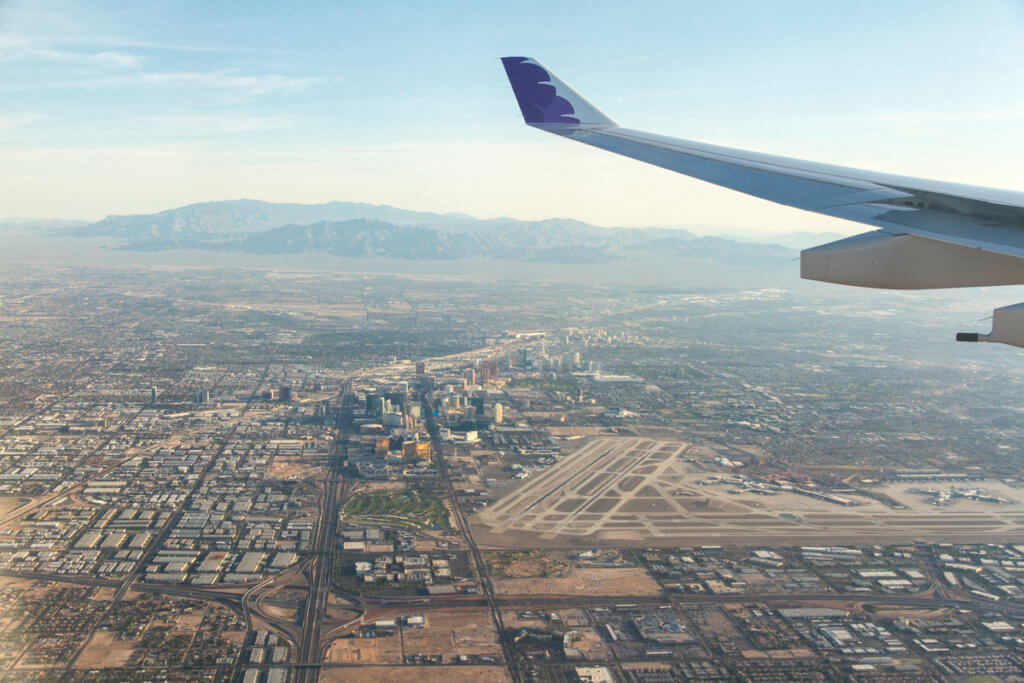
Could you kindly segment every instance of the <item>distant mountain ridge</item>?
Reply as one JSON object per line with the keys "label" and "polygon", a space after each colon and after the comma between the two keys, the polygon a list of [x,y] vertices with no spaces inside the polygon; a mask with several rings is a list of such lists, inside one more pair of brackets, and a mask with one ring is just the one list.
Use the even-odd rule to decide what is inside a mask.
{"label": "distant mountain ridge", "polygon": [[456,224],[476,221],[472,217],[460,214],[442,214],[406,210],[384,205],[336,201],[320,204],[274,203],[257,200],[242,199],[197,203],[152,214],[126,215],[111,215],[97,222],[75,228],[72,233],[81,236],[108,236],[131,240],[250,232],[294,224],[310,224],[322,221],[341,221],[364,218],[382,220],[397,224],[414,224],[432,225],[440,223]]}
{"label": "distant mountain ridge", "polygon": [[755,244],[716,237],[698,237],[683,229],[598,227],[572,219],[525,221],[508,218],[480,219],[465,215],[410,211],[389,206],[347,202],[332,202],[324,204],[277,204],[250,199],[194,204],[149,215],[110,216],[98,222],[65,230],[64,234],[86,237],[109,237],[120,241],[120,249],[151,251],[189,249],[256,254],[322,253],[345,258],[390,258],[436,260],[467,258],[488,258],[515,261],[563,264],[597,263],[648,258],[693,259],[748,266],[782,266],[794,255],[792,250],[776,245]]}
{"label": "distant mountain ridge", "polygon": [[[150,214],[126,215],[112,215],[91,224],[74,226],[67,234],[86,237],[115,237],[127,240],[179,239],[186,237],[201,237],[254,232],[292,225],[309,225],[322,222],[341,222],[360,219],[384,221],[396,225],[430,226],[449,232],[463,233],[491,229],[521,229],[530,227],[545,230],[608,230],[576,220],[558,218],[529,221],[503,217],[484,219],[457,213],[439,213],[402,209],[386,205],[337,201],[319,204],[274,203],[257,200],[243,199],[198,203]],[[659,229],[666,233],[693,237],[693,233],[680,229]]]}
{"label": "distant mountain ridge", "polygon": [[460,233],[422,226],[398,225],[382,221],[358,219],[349,221],[284,226],[264,231],[206,239],[195,237],[167,240],[135,241],[121,248],[142,250],[195,249],[270,255],[277,254],[321,253],[343,258],[392,258],[422,260],[449,260],[463,258],[486,258],[517,261],[560,264],[602,263],[617,260],[651,257],[711,260],[736,265],[781,265],[794,255],[792,251],[779,246],[746,244],[718,238],[669,234],[677,231],[646,229],[559,228],[530,226],[501,226]]}

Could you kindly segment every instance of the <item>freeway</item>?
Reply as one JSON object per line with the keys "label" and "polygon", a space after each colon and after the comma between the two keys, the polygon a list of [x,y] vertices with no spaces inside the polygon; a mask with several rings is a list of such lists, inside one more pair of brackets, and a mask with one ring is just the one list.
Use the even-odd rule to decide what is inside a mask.
{"label": "freeway", "polygon": [[321,629],[328,599],[336,545],[337,529],[341,505],[355,487],[355,483],[340,474],[344,455],[341,450],[347,442],[346,438],[350,423],[346,416],[341,416],[340,438],[335,439],[328,478],[324,483],[324,494],[321,500],[321,512],[310,546],[312,557],[306,571],[308,591],[302,610],[302,628],[296,660],[298,667],[295,676],[296,683],[305,683],[318,680],[318,670],[316,666],[321,662]]}
{"label": "freeway", "polygon": [[[978,598],[955,600],[929,595],[893,595],[850,593],[748,593],[710,594],[673,594],[673,599],[680,603],[692,604],[759,603],[779,606],[807,602],[864,603],[929,608],[965,608],[989,611],[997,611],[1011,615],[1024,616],[1024,605],[989,601]],[[534,595],[509,594],[497,596],[496,603],[502,608],[573,607],[613,607],[619,605],[663,605],[667,600],[660,594],[604,596],[598,595]],[[419,611],[490,605],[485,597],[475,595],[464,597],[432,597],[428,602],[388,603],[380,605],[391,610],[409,609]]]}
{"label": "freeway", "polygon": [[[1024,617],[1024,605],[1018,603],[996,602],[975,597],[959,599],[927,594],[903,595],[820,592],[796,593],[769,593],[742,592],[725,594],[672,594],[678,603],[693,604],[758,603],[780,606],[805,602],[862,603],[928,608],[952,608],[1002,612],[1009,616]],[[662,605],[666,599],[659,594],[605,596],[593,595],[525,594],[496,595],[496,604],[502,608],[571,607],[606,607],[620,605]],[[371,597],[364,598],[368,608],[393,611],[417,611],[489,606],[489,601],[482,595],[465,596]],[[134,583],[131,590],[184,597],[237,603],[243,597],[237,592],[196,588],[176,584]],[[81,576],[36,573],[1,570],[0,576],[101,587],[117,587],[121,581]],[[264,600],[263,604],[292,608],[305,605],[306,601],[282,600]]]}

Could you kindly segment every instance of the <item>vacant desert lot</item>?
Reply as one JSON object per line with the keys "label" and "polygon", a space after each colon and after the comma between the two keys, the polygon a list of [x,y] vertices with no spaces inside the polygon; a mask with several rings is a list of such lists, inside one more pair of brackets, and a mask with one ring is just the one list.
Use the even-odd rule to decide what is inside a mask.
{"label": "vacant desert lot", "polygon": [[400,646],[397,636],[386,638],[342,638],[336,639],[328,650],[326,658],[326,662],[334,664],[400,664]]}
{"label": "vacant desert lot", "polygon": [[339,638],[333,642],[327,653],[327,662],[341,664],[402,664],[403,646],[405,655],[444,655],[446,660],[456,655],[491,655],[500,660],[502,651],[489,613],[486,609],[474,608],[427,613],[426,626],[422,628],[403,628],[402,633],[374,638]]}
{"label": "vacant desert lot", "polygon": [[501,658],[501,650],[489,611],[482,609],[435,612],[428,613],[426,628],[407,628],[403,630],[406,655],[418,654],[469,655],[491,655]]}
{"label": "vacant desert lot", "polygon": [[0,515],[5,515],[13,511],[31,501],[31,499],[22,497],[10,496],[0,496]]}
{"label": "vacant desert lot", "polygon": [[642,568],[572,568],[565,577],[527,578],[506,578],[494,577],[493,582],[495,592],[503,594],[585,595],[655,595],[659,593],[659,587]]}
{"label": "vacant desert lot", "polygon": [[122,667],[128,663],[132,654],[139,643],[132,640],[116,640],[114,634],[106,631],[96,631],[80,656],[75,661],[73,667],[77,669],[112,668]]}

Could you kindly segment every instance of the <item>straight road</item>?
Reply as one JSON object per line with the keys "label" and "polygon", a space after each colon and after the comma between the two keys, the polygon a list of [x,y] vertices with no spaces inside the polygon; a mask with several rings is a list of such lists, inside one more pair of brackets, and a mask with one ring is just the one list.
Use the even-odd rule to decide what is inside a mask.
{"label": "straight road", "polygon": [[306,573],[308,592],[302,611],[302,633],[299,640],[295,678],[296,683],[311,683],[317,681],[321,659],[321,629],[329,595],[336,547],[337,528],[341,504],[354,488],[353,483],[341,475],[341,470],[350,422],[344,415],[339,421],[338,433],[331,458],[328,478],[325,482],[320,515],[310,547],[312,558]]}
{"label": "straight road", "polygon": [[491,582],[488,568],[474,539],[466,516],[459,503],[457,495],[449,473],[443,450],[445,445],[438,436],[438,429],[429,406],[424,405],[423,412],[426,416],[426,424],[431,437],[431,443],[439,476],[448,494],[452,511],[475,565],[484,597],[490,610],[505,662],[513,682],[517,683],[523,679],[518,662],[514,655],[512,643],[504,626],[500,607]]}

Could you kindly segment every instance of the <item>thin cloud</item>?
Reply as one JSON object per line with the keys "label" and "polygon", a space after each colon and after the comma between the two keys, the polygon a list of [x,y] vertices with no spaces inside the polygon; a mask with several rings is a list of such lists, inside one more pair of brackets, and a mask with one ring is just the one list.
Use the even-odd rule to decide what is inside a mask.
{"label": "thin cloud", "polygon": [[289,118],[281,116],[264,117],[241,114],[184,114],[152,117],[149,120],[166,131],[177,134],[212,135],[253,132],[284,129],[292,126],[292,122]]}
{"label": "thin cloud", "polygon": [[23,114],[0,114],[0,130],[9,130],[30,125],[44,118],[41,114],[35,113],[27,113]]}
{"label": "thin cloud", "polygon": [[114,50],[105,50],[98,52],[85,52],[54,48],[48,45],[41,45],[22,37],[7,34],[0,36],[0,62],[44,62],[120,68],[135,68],[140,66],[143,60],[141,56]]}
{"label": "thin cloud", "polygon": [[88,45],[98,45],[115,48],[137,48],[175,52],[198,53],[236,53],[242,51],[237,49],[219,46],[208,46],[188,45],[164,43],[117,38],[91,37],[80,36],[69,41],[77,44]]}
{"label": "thin cloud", "polygon": [[142,61],[142,57],[115,51],[104,51],[93,55],[92,59],[97,63],[106,64],[113,66],[128,68],[141,66]]}
{"label": "thin cloud", "polygon": [[1024,107],[1012,107],[987,110],[916,111],[870,114],[849,118],[854,122],[869,122],[881,124],[910,125],[916,125],[932,123],[965,123],[985,121],[1010,121],[1024,118]]}
{"label": "thin cloud", "polygon": [[177,86],[191,86],[208,88],[241,90],[254,94],[264,94],[270,92],[293,90],[301,90],[324,81],[326,79],[310,77],[291,77],[278,74],[244,75],[230,71],[215,71],[213,72],[156,72],[143,74],[141,77],[144,82]]}

